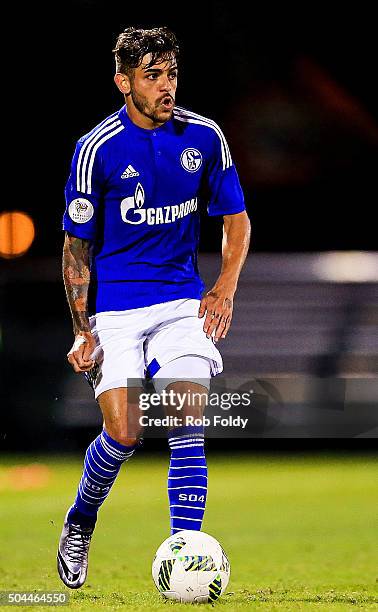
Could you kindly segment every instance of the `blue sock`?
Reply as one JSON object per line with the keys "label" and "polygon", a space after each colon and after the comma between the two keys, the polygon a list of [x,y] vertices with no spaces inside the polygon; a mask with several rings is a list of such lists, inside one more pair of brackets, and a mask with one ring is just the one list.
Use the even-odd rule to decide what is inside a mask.
{"label": "blue sock", "polygon": [[91,443],[87,450],[84,461],[84,471],[79,485],[76,499],[68,515],[68,523],[78,523],[82,525],[94,525],[96,521],[98,509],[106,499],[123,463],[129,459],[134,452],[137,445],[129,446],[122,445],[110,437],[108,433],[103,429],[102,433]]}
{"label": "blue sock", "polygon": [[170,508],[171,534],[183,529],[200,530],[205,509],[207,490],[207,468],[204,450],[204,428],[200,426],[188,426],[171,430],[168,435],[168,440],[171,451],[171,458],[168,475],[168,493]]}

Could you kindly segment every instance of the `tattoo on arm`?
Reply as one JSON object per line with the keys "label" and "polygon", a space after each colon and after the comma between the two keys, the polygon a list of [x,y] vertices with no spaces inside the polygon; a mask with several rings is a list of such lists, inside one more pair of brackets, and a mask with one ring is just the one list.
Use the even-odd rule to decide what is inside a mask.
{"label": "tattoo on arm", "polygon": [[63,251],[63,276],[67,299],[69,304],[73,321],[73,328],[75,334],[81,331],[90,331],[87,306],[88,291],[90,279],[89,256],[90,241],[74,237],[67,233],[65,239]]}

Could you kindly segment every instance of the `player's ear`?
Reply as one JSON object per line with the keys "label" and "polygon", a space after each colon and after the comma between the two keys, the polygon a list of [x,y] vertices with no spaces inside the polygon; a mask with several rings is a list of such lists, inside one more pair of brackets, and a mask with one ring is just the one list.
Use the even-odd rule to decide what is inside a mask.
{"label": "player's ear", "polygon": [[114,81],[119,91],[125,95],[129,94],[131,90],[131,85],[129,77],[126,74],[117,72],[114,77]]}

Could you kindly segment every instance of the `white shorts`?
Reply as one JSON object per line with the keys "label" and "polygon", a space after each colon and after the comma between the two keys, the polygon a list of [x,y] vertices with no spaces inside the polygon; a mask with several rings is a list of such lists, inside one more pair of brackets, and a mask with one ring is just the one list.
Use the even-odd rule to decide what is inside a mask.
{"label": "white shorts", "polygon": [[[154,377],[162,366],[180,357],[188,355],[195,355],[209,359],[211,376],[215,376],[223,370],[222,358],[212,339],[207,337],[203,330],[204,318],[198,318],[199,300],[185,298],[136,309],[121,311],[102,312],[90,317],[91,331],[98,345],[92,355],[99,367],[93,384],[96,398],[105,391],[114,388],[131,386],[127,384],[128,379],[143,379],[146,375]],[[183,375],[187,379],[189,375],[186,371]]]}
{"label": "white shorts", "polygon": [[153,382],[155,390],[159,394],[171,383],[179,381],[187,381],[194,382],[203,386],[209,390],[210,386],[210,381],[212,374],[211,360],[207,358],[196,355],[186,355],[175,359],[162,366],[153,378]]}

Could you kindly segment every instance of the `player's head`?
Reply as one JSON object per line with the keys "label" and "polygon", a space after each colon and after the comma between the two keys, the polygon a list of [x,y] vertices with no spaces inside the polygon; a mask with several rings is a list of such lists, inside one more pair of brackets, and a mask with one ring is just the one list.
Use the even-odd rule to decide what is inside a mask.
{"label": "player's head", "polygon": [[137,115],[141,121],[151,122],[151,126],[164,124],[171,116],[173,111],[177,81],[177,64],[179,53],[179,46],[175,34],[165,27],[155,28],[147,30],[131,27],[126,29],[118,36],[115,48],[116,72],[114,79],[119,90],[126,96],[128,111]]}

